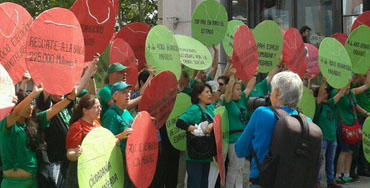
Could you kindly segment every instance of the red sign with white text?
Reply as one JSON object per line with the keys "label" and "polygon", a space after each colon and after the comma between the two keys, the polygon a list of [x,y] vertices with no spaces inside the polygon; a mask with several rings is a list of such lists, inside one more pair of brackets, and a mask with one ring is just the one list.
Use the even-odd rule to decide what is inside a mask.
{"label": "red sign with white text", "polygon": [[296,73],[302,78],[304,77],[307,67],[307,60],[305,51],[305,47],[303,42],[302,37],[297,29],[293,28],[289,28],[284,35],[284,42],[282,54],[283,54],[283,60],[285,63],[288,69]]}
{"label": "red sign with white text", "polygon": [[216,159],[218,164],[218,168],[219,168],[221,182],[224,187],[225,183],[225,168],[223,152],[223,141],[221,123],[221,118],[220,114],[217,114],[214,119],[214,130],[216,143],[217,153]]}
{"label": "red sign with white text", "polygon": [[13,97],[15,94],[15,88],[11,78],[7,72],[1,64],[0,65],[0,121],[6,117],[11,111],[14,105],[14,103],[12,103]]}

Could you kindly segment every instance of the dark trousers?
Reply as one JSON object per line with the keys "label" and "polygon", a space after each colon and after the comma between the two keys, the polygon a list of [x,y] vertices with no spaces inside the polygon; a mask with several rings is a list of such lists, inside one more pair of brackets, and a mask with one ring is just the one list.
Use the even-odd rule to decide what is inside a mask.
{"label": "dark trousers", "polygon": [[187,184],[188,188],[207,188],[208,186],[208,179],[210,166],[210,162],[198,162],[186,161],[186,166],[187,170],[188,178]]}

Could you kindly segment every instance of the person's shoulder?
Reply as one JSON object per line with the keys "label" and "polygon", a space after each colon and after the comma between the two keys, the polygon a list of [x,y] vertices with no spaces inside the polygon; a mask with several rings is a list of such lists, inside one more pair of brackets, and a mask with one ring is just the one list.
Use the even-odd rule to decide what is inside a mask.
{"label": "person's shoulder", "polygon": [[254,113],[266,115],[274,115],[274,113],[271,108],[272,107],[265,106],[261,106],[257,108],[254,112]]}
{"label": "person's shoulder", "polygon": [[75,122],[70,125],[69,130],[82,130],[82,125],[80,121],[81,120],[79,120]]}

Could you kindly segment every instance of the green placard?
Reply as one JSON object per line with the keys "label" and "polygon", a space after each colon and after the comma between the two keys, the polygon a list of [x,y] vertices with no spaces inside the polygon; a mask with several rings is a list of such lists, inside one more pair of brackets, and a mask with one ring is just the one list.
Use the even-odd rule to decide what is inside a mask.
{"label": "green placard", "polygon": [[370,162],[370,118],[368,118],[370,117],[366,118],[365,122],[364,122],[362,131],[363,131],[362,141],[363,145],[363,150],[365,157],[368,162]]}
{"label": "green placard", "polygon": [[202,42],[205,46],[211,47],[220,43],[224,38],[226,33],[227,27],[227,13],[223,5],[218,2],[219,1],[213,0],[207,0],[200,3],[194,10],[192,16],[191,23],[192,37]]}
{"label": "green placard", "polygon": [[244,24],[242,21],[238,20],[232,20],[228,22],[227,27],[227,31],[225,36],[222,42],[223,47],[225,51],[228,56],[232,56],[233,50],[234,37],[235,33],[239,26],[244,25]]}
{"label": "green placard", "polygon": [[328,84],[334,88],[338,89],[342,88],[348,84],[349,80],[352,76],[352,67],[350,59],[347,52],[343,46],[340,42],[333,38],[327,37],[321,43],[319,49],[319,65],[320,71],[324,77],[326,77]]}
{"label": "green placard", "polygon": [[258,71],[262,73],[266,73],[273,69],[278,65],[280,57],[282,52],[283,44],[283,37],[280,29],[278,25],[273,21],[267,20],[258,24],[252,32],[254,37],[257,44],[258,52]]}
{"label": "green placard", "polygon": [[164,71],[170,71],[176,75],[177,80],[179,80],[181,75],[181,70],[180,57],[177,44],[172,32],[168,30],[165,26],[161,25],[157,25],[151,29],[147,37],[146,41],[146,45],[145,56],[147,64],[155,67],[156,75]]}
{"label": "green placard", "polygon": [[122,154],[120,148],[116,144],[117,139],[115,137],[110,131],[104,128],[100,127],[94,129],[88,133],[81,144],[82,152],[78,159],[78,179],[79,187],[99,188],[103,187],[122,188],[124,180],[123,169],[123,163]]}
{"label": "green placard", "polygon": [[185,131],[178,128],[177,129],[176,123],[179,117],[185,112],[187,108],[191,106],[191,100],[189,96],[187,94],[183,93],[182,93],[177,94],[177,95],[174,107],[166,123],[166,126],[168,137],[172,145],[172,146],[181,151],[186,151],[186,133]]}
{"label": "green placard", "polygon": [[222,133],[223,141],[222,139],[223,144],[222,148],[223,150],[224,156],[225,158],[228,152],[229,140],[229,124],[228,115],[225,107],[224,106],[220,106],[214,110],[215,115],[220,114],[221,118],[221,125]]}
{"label": "green placard", "polygon": [[314,96],[313,96],[308,88],[304,87],[303,86],[303,91],[301,100],[300,100],[298,105],[299,111],[303,113],[305,115],[313,119],[315,112],[316,105],[315,104],[315,100]]}
{"label": "green placard", "polygon": [[207,47],[197,40],[187,36],[181,35],[175,35],[175,37],[179,50],[180,56],[180,60],[182,64],[195,70],[203,70],[207,69],[211,66],[212,62],[212,56],[210,52]]}
{"label": "green placard", "polygon": [[359,74],[366,74],[368,71],[370,67],[370,29],[369,27],[365,25],[361,25],[351,32],[347,40],[345,45],[345,49],[346,49],[350,58],[352,65],[352,69],[354,73]]}

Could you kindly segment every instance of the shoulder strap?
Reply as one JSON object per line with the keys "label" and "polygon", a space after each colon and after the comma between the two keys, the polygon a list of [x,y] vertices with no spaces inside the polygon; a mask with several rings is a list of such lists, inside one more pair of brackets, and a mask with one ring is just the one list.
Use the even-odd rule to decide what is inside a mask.
{"label": "shoulder strap", "polygon": [[210,114],[209,116],[207,112],[205,116],[205,114],[202,108],[202,107],[199,106],[199,104],[197,104],[198,107],[201,112],[202,115],[201,122],[207,120],[207,121],[211,121],[211,123],[213,118],[211,116],[210,118]]}

